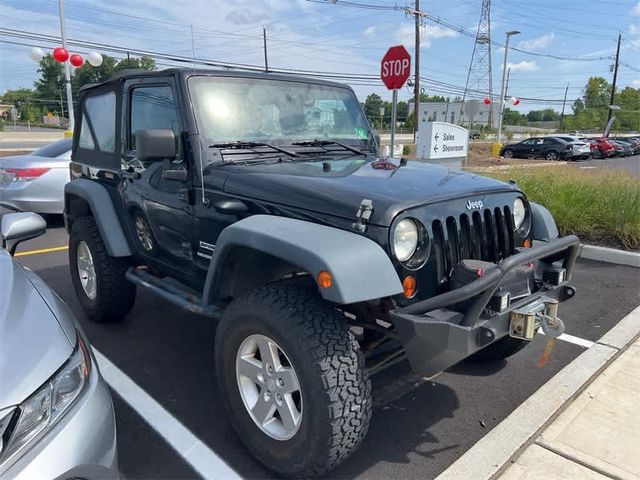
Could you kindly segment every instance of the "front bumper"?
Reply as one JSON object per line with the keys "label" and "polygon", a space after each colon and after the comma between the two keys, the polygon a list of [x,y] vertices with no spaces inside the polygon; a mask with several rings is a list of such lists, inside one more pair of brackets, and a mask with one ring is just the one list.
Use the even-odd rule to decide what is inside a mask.
{"label": "front bumper", "polygon": [[[562,302],[575,296],[575,288],[568,284],[580,247],[579,239],[571,234],[522,251],[503,260],[476,280],[464,286],[408,306],[390,311],[388,316],[396,329],[412,368],[419,375],[430,377],[446,369],[499,339],[509,334],[511,312],[525,308],[529,305],[549,300]],[[488,314],[486,308],[507,274],[517,267],[539,260],[536,270],[536,283],[540,287],[534,293],[511,303],[506,309]],[[566,279],[555,286],[542,281],[542,272],[560,260],[566,272]],[[471,298],[471,302],[463,313],[450,308]]]}
{"label": "front bumper", "polygon": [[0,469],[0,478],[17,480],[85,478],[120,479],[117,457],[115,415],[109,390],[99,373],[95,360],[93,360],[93,370],[89,384],[79,400],[51,430],[6,470]]}

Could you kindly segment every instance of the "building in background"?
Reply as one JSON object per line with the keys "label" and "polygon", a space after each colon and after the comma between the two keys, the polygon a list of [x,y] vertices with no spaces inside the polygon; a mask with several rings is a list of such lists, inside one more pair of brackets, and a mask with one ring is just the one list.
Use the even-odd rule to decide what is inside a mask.
{"label": "building in background", "polygon": [[[464,126],[469,128],[471,119],[462,106],[462,102],[456,101],[452,102],[421,102],[419,112],[419,122],[428,122],[432,121],[445,122]],[[469,102],[476,102],[477,106],[477,112],[473,117],[473,123],[475,127],[487,126],[491,109],[481,101],[476,101],[470,100]],[[413,111],[413,102],[409,101],[409,111]],[[497,119],[494,111],[494,125]]]}

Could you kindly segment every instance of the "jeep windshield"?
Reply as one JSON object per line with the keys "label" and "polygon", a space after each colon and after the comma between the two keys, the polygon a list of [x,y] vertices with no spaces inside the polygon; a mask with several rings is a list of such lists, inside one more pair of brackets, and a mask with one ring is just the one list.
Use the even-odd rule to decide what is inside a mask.
{"label": "jeep windshield", "polygon": [[[301,153],[318,153],[320,146],[320,152],[327,155],[338,154],[353,154],[362,150],[374,151],[375,146],[373,138],[356,97],[348,88],[297,81],[232,77],[194,76],[189,79],[188,84],[198,127],[204,145],[208,147],[233,143],[246,144],[253,142],[285,148]],[[333,145],[338,148],[326,148],[326,145]]]}

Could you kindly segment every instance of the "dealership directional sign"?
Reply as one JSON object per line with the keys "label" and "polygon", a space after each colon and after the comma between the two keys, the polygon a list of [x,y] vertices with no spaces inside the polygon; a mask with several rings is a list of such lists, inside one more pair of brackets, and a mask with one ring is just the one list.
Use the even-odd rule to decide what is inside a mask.
{"label": "dealership directional sign", "polygon": [[441,122],[422,122],[419,129],[417,147],[417,154],[419,158],[428,159],[448,159],[459,158],[463,159],[467,157],[468,149],[468,130],[457,125]]}

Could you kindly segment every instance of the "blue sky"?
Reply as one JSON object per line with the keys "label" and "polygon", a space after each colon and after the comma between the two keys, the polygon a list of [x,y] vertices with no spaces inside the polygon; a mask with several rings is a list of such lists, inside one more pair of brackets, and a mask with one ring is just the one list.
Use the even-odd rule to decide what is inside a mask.
{"label": "blue sky", "polygon": [[[305,0],[135,0],[66,0],[68,38],[182,55],[192,55],[191,25],[196,56],[223,61],[259,65],[263,64],[262,27],[267,29],[270,67],[379,75],[379,60],[389,46],[403,43],[413,55],[413,20],[400,11],[383,11],[309,2]],[[492,38],[503,43],[505,31],[517,29],[523,33],[512,39],[512,45],[537,55],[511,51],[509,61],[511,72],[510,95],[553,100],[562,99],[565,86],[569,83],[569,100],[578,97],[589,76],[598,75],[611,80],[610,64],[614,61],[608,58],[592,61],[561,60],[543,56],[547,54],[564,57],[597,58],[614,56],[617,31],[623,34],[618,85],[640,87],[640,0],[494,0],[492,7]],[[421,76],[456,86],[464,86],[473,46],[472,38],[428,20],[422,29]],[[59,36],[58,0],[1,0],[0,5],[0,27]],[[30,87],[37,76],[36,65],[29,57],[30,46],[0,43],[0,93],[9,88]],[[474,34],[480,14],[481,0],[421,0],[421,8],[432,15]],[[370,91],[391,98],[379,81],[351,82],[362,100]],[[503,48],[493,47],[494,93],[499,94]],[[382,6],[407,5],[393,0],[352,0],[356,2]],[[544,101],[521,103],[520,111],[544,107]],[[29,42],[0,34],[0,41]],[[427,94],[443,94],[437,87],[427,86]],[[411,93],[405,87],[398,97],[407,100]]]}

